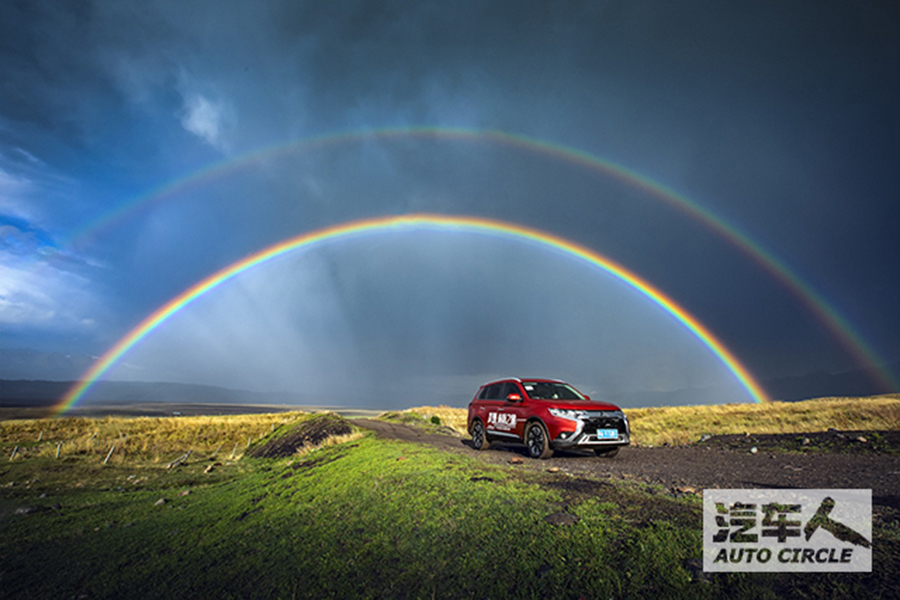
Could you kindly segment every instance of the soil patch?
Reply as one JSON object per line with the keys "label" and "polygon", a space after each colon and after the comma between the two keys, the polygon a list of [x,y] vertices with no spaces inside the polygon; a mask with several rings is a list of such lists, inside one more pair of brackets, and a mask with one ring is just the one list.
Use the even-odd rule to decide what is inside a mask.
{"label": "soil patch", "polygon": [[824,453],[861,454],[874,455],[879,454],[900,455],[900,431],[865,431],[861,430],[845,431],[830,429],[828,431],[791,434],[743,434],[711,436],[697,445],[744,452],[750,451],[754,446],[759,451],[809,453]]}
{"label": "soil patch", "polygon": [[276,431],[275,437],[271,437],[263,443],[250,449],[248,455],[255,458],[285,458],[293,455],[299,450],[305,447],[317,446],[329,438],[352,433],[352,428],[349,422],[340,416],[333,414],[324,414],[315,416],[292,426],[283,433]]}
{"label": "soil patch", "polygon": [[543,486],[558,489],[562,494],[563,498],[566,503],[579,501],[597,495],[601,489],[613,487],[609,483],[577,477],[566,476],[562,477],[548,477]]}

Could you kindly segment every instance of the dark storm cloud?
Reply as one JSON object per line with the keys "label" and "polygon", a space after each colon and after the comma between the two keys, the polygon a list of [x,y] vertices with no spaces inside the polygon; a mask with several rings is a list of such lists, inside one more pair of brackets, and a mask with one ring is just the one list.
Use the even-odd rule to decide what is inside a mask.
{"label": "dark storm cloud", "polygon": [[[899,358],[895,229],[898,215],[900,139],[900,16],[893,3],[764,3],[612,2],[389,2],[3,3],[0,13],[0,212],[20,220],[17,232],[40,231],[52,240],[66,239],[124,203],[207,166],[258,149],[334,132],[421,125],[509,130],[587,151],[656,179],[721,217],[790,266],[843,313],[887,361]],[[479,215],[536,226],[600,251],[650,280],[705,322],[762,378],[820,369],[843,370],[860,366],[806,305],[754,261],[707,228],[642,190],[556,157],[477,139],[365,138],[288,152],[177,190],[100,234],[81,237],[68,256],[80,265],[51,290],[79,289],[83,311],[69,321],[98,322],[79,343],[97,354],[153,309],[208,274],[281,238],[355,218],[420,211]],[[525,365],[581,365],[571,375],[597,370],[574,351],[512,353],[527,341],[498,342],[520,323],[534,324],[530,299],[503,319],[504,264],[482,265],[490,275],[485,295],[453,293],[454,304],[443,306],[438,277],[417,288],[402,275],[418,271],[397,257],[387,264],[346,256],[327,267],[333,322],[347,328],[323,355],[338,356],[347,344],[347,360],[370,381],[379,380],[378,361],[448,378]],[[461,288],[471,284],[453,271],[465,263],[461,250],[443,250],[433,258]],[[40,285],[21,262],[13,264],[23,297],[35,298]],[[648,369],[634,369],[625,389],[649,385]],[[594,362],[620,364],[614,347],[596,349]],[[39,310],[15,313],[47,316],[60,301],[46,296]],[[473,348],[465,342],[479,330],[491,341]],[[392,284],[380,290],[365,274]],[[683,385],[700,385],[701,377],[683,377]],[[249,324],[233,334],[236,341],[254,328]],[[302,302],[302,287],[284,296]]]}

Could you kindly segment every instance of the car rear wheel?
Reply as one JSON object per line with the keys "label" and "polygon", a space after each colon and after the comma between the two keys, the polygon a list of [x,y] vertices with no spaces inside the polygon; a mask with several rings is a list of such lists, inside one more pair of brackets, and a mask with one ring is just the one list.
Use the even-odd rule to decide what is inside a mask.
{"label": "car rear wheel", "polygon": [[471,432],[473,445],[476,450],[487,450],[490,446],[490,442],[487,437],[483,422],[477,419],[473,423]]}
{"label": "car rear wheel", "polygon": [[616,456],[619,452],[619,446],[611,449],[605,448],[594,448],[594,453],[599,457],[612,458]]}
{"label": "car rear wheel", "polygon": [[550,457],[553,452],[549,446],[549,441],[547,432],[543,424],[535,420],[527,426],[525,437],[526,445],[530,458],[543,459]]}

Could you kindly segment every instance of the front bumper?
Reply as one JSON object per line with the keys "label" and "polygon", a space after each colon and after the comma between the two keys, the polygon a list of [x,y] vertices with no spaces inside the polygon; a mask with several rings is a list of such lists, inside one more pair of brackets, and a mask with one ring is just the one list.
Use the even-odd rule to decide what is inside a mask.
{"label": "front bumper", "polygon": [[[584,411],[575,416],[557,417],[573,422],[576,426],[574,431],[561,431],[551,443],[551,447],[558,449],[586,447],[592,448],[625,446],[630,444],[630,432],[627,417],[620,411]],[[618,435],[614,438],[610,437],[598,437],[597,431],[615,429]]]}

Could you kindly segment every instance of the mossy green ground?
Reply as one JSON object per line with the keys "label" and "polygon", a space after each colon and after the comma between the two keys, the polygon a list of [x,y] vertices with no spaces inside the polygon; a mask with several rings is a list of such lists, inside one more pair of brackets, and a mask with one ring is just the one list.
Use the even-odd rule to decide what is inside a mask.
{"label": "mossy green ground", "polygon": [[[566,484],[565,476],[521,471],[514,466],[494,467],[464,456],[444,453],[422,446],[367,437],[317,450],[296,459],[243,459],[204,473],[211,461],[200,458],[174,470],[152,463],[106,465],[73,458],[63,461],[40,457],[0,464],[0,596],[13,598],[118,597],[167,598],[326,598],[373,597],[445,598],[774,597],[792,580],[762,576],[716,576],[700,582],[684,561],[701,555],[700,500],[676,500],[633,485],[607,484],[582,493]],[[547,523],[543,517],[562,510],[581,518],[576,524],[559,527]],[[58,506],[38,512],[15,514],[16,508]],[[827,577],[822,579],[822,590],[829,590]]]}

